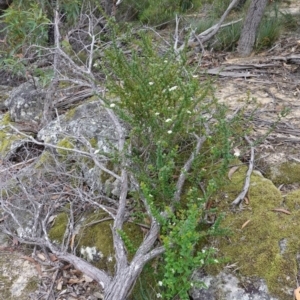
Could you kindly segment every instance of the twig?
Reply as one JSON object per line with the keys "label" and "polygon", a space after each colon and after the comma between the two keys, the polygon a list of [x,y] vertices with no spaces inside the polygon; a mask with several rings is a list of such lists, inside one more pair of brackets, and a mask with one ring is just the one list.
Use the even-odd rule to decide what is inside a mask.
{"label": "twig", "polygon": [[15,127],[13,125],[9,124],[10,127],[19,134],[29,139],[29,141],[30,141],[38,145],[44,146],[56,149],[64,150],[75,153],[80,154],[84,156],[90,157],[96,165],[98,167],[103,171],[107,173],[115,178],[119,180],[121,180],[121,177],[115,173],[111,171],[99,163],[100,162],[96,159],[96,155],[88,152],[70,148],[62,147],[48,143],[44,142],[40,142],[31,136],[27,135],[20,131]]}
{"label": "twig", "polygon": [[[188,40],[187,44],[183,44],[178,50],[178,51],[182,51],[185,47],[186,46],[190,47],[194,47],[199,44],[199,39],[200,39],[202,43],[206,42],[212,38],[218,31],[221,28],[222,24],[226,18],[229,13],[236,4],[238,0],[232,0],[228,7],[222,16],[219,22],[210,28],[203,32],[199,34],[196,38],[194,37]],[[223,25],[223,27],[233,24],[242,20],[240,18],[239,20],[228,23]]]}
{"label": "twig", "polygon": [[174,47],[174,51],[177,52],[177,49],[179,38],[178,30],[180,18],[179,19],[176,13],[176,20],[175,35],[175,40]]}
{"label": "twig", "polygon": [[247,141],[251,148],[251,155],[249,163],[248,172],[247,170],[244,186],[242,191],[231,204],[234,205],[239,205],[244,199],[247,194],[248,190],[249,190],[250,180],[254,165],[254,148],[251,142],[247,136],[245,136],[245,140]]}
{"label": "twig", "polygon": [[37,159],[37,157],[33,157],[35,158],[32,158],[28,160],[15,164],[9,167],[2,170],[0,170],[0,173],[3,173],[9,171],[11,169],[24,165],[33,161]]}
{"label": "twig", "polygon": [[47,294],[45,300],[49,300],[52,292],[53,292],[53,288],[58,274],[59,270],[58,268],[53,275],[52,281]]}
{"label": "twig", "polygon": [[176,186],[176,191],[174,194],[173,201],[174,203],[178,203],[180,200],[181,193],[187,176],[187,174],[191,168],[192,164],[199,153],[204,142],[205,142],[206,138],[205,136],[200,138],[201,137],[196,136],[197,142],[197,144],[194,151],[192,153],[182,169],[178,180]]}

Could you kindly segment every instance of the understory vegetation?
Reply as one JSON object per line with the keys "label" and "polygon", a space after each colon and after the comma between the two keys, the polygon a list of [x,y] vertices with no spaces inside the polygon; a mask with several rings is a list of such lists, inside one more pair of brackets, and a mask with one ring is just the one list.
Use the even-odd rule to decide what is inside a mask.
{"label": "understory vegetation", "polygon": [[[213,200],[222,186],[227,183],[228,168],[235,158],[233,149],[238,146],[241,150],[245,145],[244,138],[251,131],[243,114],[245,107],[233,114],[215,98],[212,80],[205,76],[200,67],[188,62],[188,49],[179,50],[172,43],[185,44],[186,36],[203,31],[215,24],[230,2],[218,0],[211,1],[171,0],[157,1],[123,1],[113,18],[99,1],[67,0],[51,2],[41,0],[35,3],[17,0],[1,15],[5,26],[5,47],[1,46],[0,66],[37,83],[49,94],[50,121],[59,118],[72,119],[77,113],[78,104],[87,103],[95,104],[95,115],[105,112],[112,125],[115,136],[106,138],[108,152],[96,137],[91,138],[60,131],[57,143],[38,140],[36,135],[24,135],[29,142],[44,146],[43,154],[36,160],[29,171],[20,169],[19,176],[9,175],[1,190],[1,211],[7,218],[3,219],[3,230],[12,236],[18,236],[20,241],[54,253],[62,260],[77,263],[68,253],[94,263],[82,249],[89,249],[107,242],[107,248],[98,249],[106,260],[94,265],[94,278],[103,278],[104,299],[113,299],[112,283],[121,285],[125,271],[138,266],[128,287],[124,295],[133,299],[189,299],[188,292],[193,286],[201,287],[204,283],[192,281],[194,269],[220,263],[215,250],[206,243],[211,236],[224,235],[227,229],[222,227],[222,214],[217,215]],[[291,29],[293,17],[278,13],[276,0],[260,27],[255,50],[261,50],[271,46],[278,37],[281,30]],[[234,50],[240,35],[240,22],[223,27],[205,47],[209,50]],[[59,89],[70,88],[89,89],[90,96],[74,104],[72,109],[58,107]],[[177,30],[177,40],[162,37],[159,30],[165,34],[169,27],[173,28],[175,15],[180,15],[183,26]],[[243,6],[235,8],[228,22],[244,16],[249,0]],[[31,220],[34,230],[26,231],[22,218],[24,214]],[[201,21],[196,14],[200,11],[207,12],[213,8],[214,13],[207,13]],[[99,241],[102,230],[110,238]],[[21,199],[26,203],[25,207],[18,206]],[[215,219],[209,220],[210,215],[216,215]],[[88,264],[79,269],[84,272]],[[83,114],[81,118],[92,118]],[[14,124],[8,120],[6,126]],[[16,235],[16,227],[21,229]]]}

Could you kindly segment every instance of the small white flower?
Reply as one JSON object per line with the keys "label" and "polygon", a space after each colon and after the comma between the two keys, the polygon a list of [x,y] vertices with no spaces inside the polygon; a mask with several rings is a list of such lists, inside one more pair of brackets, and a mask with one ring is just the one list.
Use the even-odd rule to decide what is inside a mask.
{"label": "small white flower", "polygon": [[190,283],[190,286],[193,287],[195,285],[192,283]]}
{"label": "small white flower", "polygon": [[157,116],[161,113],[158,112],[156,112],[155,115]]}
{"label": "small white flower", "polygon": [[115,107],[115,104],[113,103],[111,104],[110,105],[111,108]]}
{"label": "small white flower", "polygon": [[207,251],[204,249],[202,249],[202,253],[205,253]]}
{"label": "small white flower", "polygon": [[200,261],[202,265],[204,264],[204,260],[202,258],[201,261]]}
{"label": "small white flower", "polygon": [[198,77],[198,75],[194,75],[191,77],[196,78]]}
{"label": "small white flower", "polygon": [[215,264],[216,263],[218,263],[220,262],[216,259],[214,259]]}
{"label": "small white flower", "polygon": [[112,256],[108,256],[107,260],[108,262],[112,262],[113,261],[113,257]]}
{"label": "small white flower", "polygon": [[94,62],[93,67],[98,67],[98,65],[99,64],[95,63]]}
{"label": "small white flower", "polygon": [[172,130],[168,130],[167,132],[168,134],[172,134]]}
{"label": "small white flower", "polygon": [[164,63],[168,63],[168,61],[166,60],[164,60]]}
{"label": "small white flower", "polygon": [[157,293],[156,297],[158,298],[162,298],[162,295],[159,293]]}
{"label": "small white flower", "polygon": [[154,83],[155,82],[149,82],[149,84],[151,87]]}
{"label": "small white flower", "polygon": [[187,114],[191,114],[191,111],[187,110]]}
{"label": "small white flower", "polygon": [[168,123],[172,121],[173,120],[169,118],[164,121],[167,123]]}
{"label": "small white flower", "polygon": [[170,92],[175,90],[179,87],[178,86],[174,86],[170,88],[169,89]]}
{"label": "small white flower", "polygon": [[163,282],[161,281],[159,281],[158,284],[159,286],[163,286]]}
{"label": "small white flower", "polygon": [[94,151],[94,154],[97,154],[101,151],[98,149]]}

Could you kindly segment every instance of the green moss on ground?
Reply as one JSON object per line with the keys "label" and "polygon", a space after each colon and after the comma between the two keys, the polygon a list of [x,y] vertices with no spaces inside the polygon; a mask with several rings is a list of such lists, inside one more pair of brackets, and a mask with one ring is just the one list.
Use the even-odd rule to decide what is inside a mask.
{"label": "green moss on ground", "polygon": [[[280,192],[271,181],[257,174],[251,175],[250,194],[250,201],[249,205],[243,204],[243,209],[231,209],[231,203],[243,188],[246,169],[244,166],[232,176],[232,181],[225,187],[223,192],[228,195],[219,204],[219,210],[226,214],[225,218],[223,222],[223,227],[230,229],[231,234],[227,236],[218,238],[214,240],[214,245],[218,249],[220,257],[226,257],[230,263],[236,263],[239,270],[240,274],[251,277],[256,276],[265,279],[270,292],[281,300],[290,299],[284,291],[291,290],[297,286],[296,282],[297,268],[296,255],[300,248],[300,240],[295,232],[300,224],[300,191],[294,194],[288,195],[284,203]],[[287,241],[287,249],[281,254],[279,243],[282,239]],[[274,211],[275,208],[282,208],[291,210],[291,215]],[[225,265],[220,265],[210,269],[210,271],[219,272]],[[242,228],[247,221],[250,222]]]}
{"label": "green moss on ground", "polygon": [[286,162],[284,163],[272,166],[269,169],[266,176],[276,185],[285,184],[300,183],[300,164],[295,162]]}
{"label": "green moss on ground", "polygon": [[[84,216],[82,220],[80,221],[81,225],[80,229],[75,241],[78,252],[77,254],[83,256],[81,252],[91,252],[94,247],[99,255],[95,255],[95,259],[90,262],[100,269],[104,269],[112,274],[114,271],[114,265],[115,263],[113,242],[111,228],[113,220],[99,221],[107,217],[107,214],[101,210],[96,212],[90,212]],[[61,243],[63,239],[68,222],[68,217],[66,212],[62,212],[56,217],[55,222],[49,232],[49,236],[51,240]],[[123,229],[133,246],[137,248],[143,240],[143,235],[140,226],[130,223],[124,223]],[[132,254],[129,254],[129,259],[132,259]]]}
{"label": "green moss on ground", "polygon": [[55,219],[54,223],[52,227],[49,231],[48,234],[50,239],[53,241],[60,243],[62,243],[66,229],[67,229],[68,221],[68,216],[67,212],[60,212]]}

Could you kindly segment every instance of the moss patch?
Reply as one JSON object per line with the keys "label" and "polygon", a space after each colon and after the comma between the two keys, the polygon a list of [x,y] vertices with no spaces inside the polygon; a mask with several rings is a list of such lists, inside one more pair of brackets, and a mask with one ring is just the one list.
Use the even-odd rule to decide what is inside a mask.
{"label": "moss patch", "polygon": [[[94,265],[100,269],[104,269],[112,274],[114,271],[114,263],[115,265],[113,242],[111,228],[113,220],[101,221],[102,219],[107,218],[107,214],[101,210],[96,212],[90,212],[77,222],[81,223],[79,232],[76,238],[76,246],[78,255],[90,261]],[[63,212],[57,215],[57,217],[53,226],[49,232],[49,236],[53,241],[62,242],[68,222],[68,217],[67,213]],[[132,223],[125,223],[123,229],[131,244],[136,248],[139,246],[143,239],[143,235],[139,226]],[[129,259],[132,259],[132,254],[129,254]]]}
{"label": "moss patch", "polygon": [[68,216],[66,212],[62,212],[58,214],[55,220],[54,224],[51,229],[50,229],[48,234],[50,239],[59,243],[62,243],[64,236],[68,223]]}
{"label": "moss patch", "polygon": [[291,162],[287,162],[277,165],[271,166],[267,174],[267,177],[270,178],[275,185],[285,184],[300,183],[300,165],[299,163]]}
{"label": "moss patch", "polygon": [[[225,212],[226,216],[223,222],[223,226],[230,229],[231,234],[225,237],[218,238],[214,240],[214,246],[219,249],[219,256],[228,258],[230,263],[237,263],[240,273],[245,276],[256,276],[265,279],[270,292],[280,299],[284,300],[291,298],[284,291],[295,288],[296,284],[295,280],[297,272],[296,254],[300,247],[300,241],[294,231],[300,226],[300,210],[296,212],[295,207],[298,207],[298,201],[300,192],[288,196],[284,203],[280,192],[271,181],[256,174],[251,175],[250,196],[250,202],[248,206],[245,205],[243,210],[236,209],[231,211],[230,204],[240,192],[243,186],[246,169],[243,167],[233,175],[232,181],[223,191],[228,197],[218,204],[220,211]],[[293,210],[291,216],[280,212],[272,211],[279,207]],[[285,251],[280,250],[279,243],[284,240],[288,241]],[[224,266],[220,265],[213,271],[219,271]],[[241,227],[248,221],[250,222],[243,228]]]}

